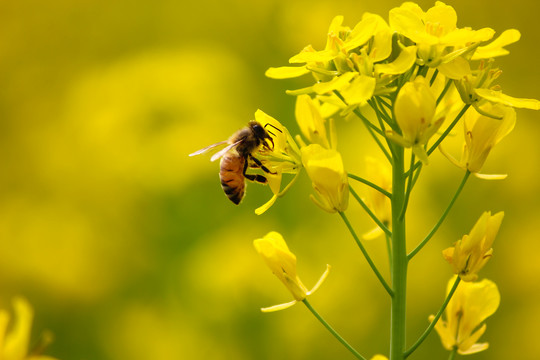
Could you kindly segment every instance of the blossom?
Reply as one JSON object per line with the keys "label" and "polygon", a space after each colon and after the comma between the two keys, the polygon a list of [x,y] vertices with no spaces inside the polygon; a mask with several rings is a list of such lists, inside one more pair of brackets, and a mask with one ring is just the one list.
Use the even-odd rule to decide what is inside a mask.
{"label": "blossom", "polygon": [[457,27],[457,15],[453,7],[437,0],[436,5],[425,12],[416,4],[412,2],[405,2],[399,8],[395,8],[390,11],[389,18],[390,27],[394,30],[411,40],[418,48],[417,54],[418,58],[417,63],[424,66],[437,67],[445,76],[449,75],[443,65],[456,62],[453,67],[461,66],[463,74],[467,73],[466,61],[458,60],[464,54],[474,49],[480,43],[492,39],[495,30],[488,28],[477,30]]}
{"label": "blossom", "polygon": [[328,139],[325,124],[325,119],[322,117],[320,109],[319,101],[315,99],[311,99],[308,95],[301,95],[297,97],[295,112],[296,119],[302,133],[309,142],[318,144],[326,148],[330,148],[330,143]]}
{"label": "blossom", "polygon": [[497,234],[504,216],[504,212],[499,212],[493,215],[489,211],[483,213],[470,232],[455,243],[453,247],[446,248],[443,252],[443,256],[452,266],[454,273],[460,276],[463,281],[475,281],[478,277],[478,273],[484,266],[491,257],[493,252],[492,245]]}
{"label": "blossom", "polygon": [[306,46],[301,52],[290,58],[289,63],[294,64],[306,64],[301,66],[271,68],[267,70],[266,76],[279,79],[301,76],[311,72],[316,80],[325,82],[340,74],[347,72],[354,71],[355,65],[348,56],[354,52],[358,53],[360,48],[364,48],[365,53],[369,55],[373,61],[382,61],[390,55],[392,50],[392,34],[387,24],[380,16],[366,12],[360,21],[352,30],[348,27],[342,25],[344,19],[343,16],[336,16],[332,21],[328,29],[326,46],[324,50],[317,51],[310,45]]}
{"label": "blossom", "polygon": [[[278,197],[283,196],[288,189],[293,185],[302,167],[300,151],[287,129],[275,119],[261,110],[257,110],[255,114],[255,119],[266,129],[273,142],[273,148],[261,147],[254,156],[271,172],[265,172],[264,175],[268,180],[268,184],[273,194],[272,198],[266,203],[255,210],[255,214],[259,215],[265,212],[274,204]],[[286,172],[295,176],[287,186],[282,191],[281,186],[283,176]]]}
{"label": "blossom", "polygon": [[501,118],[500,120],[494,118],[490,116],[484,115],[472,110],[467,111],[464,117],[464,131],[465,141],[461,158],[459,162],[441,149],[444,155],[457,166],[474,174],[478,177],[486,179],[501,179],[506,177],[506,175],[487,175],[479,173],[493,147],[497,144],[507,135],[511,132],[515,125],[516,119],[516,114],[513,108],[497,104],[493,105],[488,103],[482,108],[487,112]]}
{"label": "blossom", "polygon": [[[8,324],[10,320],[10,316],[8,312],[4,310],[0,310],[0,359],[5,360],[55,360],[54,358],[42,355],[39,352],[51,341],[50,337],[42,339],[42,344],[37,349],[37,354],[34,350],[29,353],[28,349],[30,340],[31,329],[33,317],[33,311],[30,305],[24,298],[16,297],[13,301],[13,305],[15,313],[15,318],[12,324],[8,327]],[[11,329],[8,333],[8,328]]]}
{"label": "blossom", "polygon": [[337,211],[341,212],[346,210],[348,206],[349,193],[348,180],[347,174],[344,169],[343,162],[340,153],[333,149],[326,149],[317,144],[311,144],[301,149],[302,157],[302,162],[312,182],[312,185],[318,197],[310,196],[315,203],[324,210],[332,213]]}
{"label": "blossom", "polygon": [[[498,290],[496,284],[489,280],[485,279],[479,282],[464,282],[460,283],[446,309],[446,321],[440,320],[436,323],[435,328],[441,339],[442,344],[446,349],[451,351],[457,348],[458,353],[463,355],[476,353],[488,349],[488,343],[477,343],[477,342],[486,329],[485,319],[493,314],[498,308],[500,301],[500,295]],[[447,294],[455,281],[455,277],[448,282]],[[428,320],[433,321],[434,317],[432,314]]]}
{"label": "blossom", "polygon": [[[499,85],[493,85],[494,81],[502,74],[501,70],[493,67],[494,60],[490,59],[487,61],[481,61],[477,69],[459,78],[455,78],[455,85],[462,100],[466,104],[472,105],[479,113],[496,118],[497,116],[483,110],[482,105],[486,103],[499,104],[516,108],[522,108],[536,110],[540,110],[540,101],[534,99],[518,98],[507,95],[502,92]],[[497,49],[492,50],[497,52]]]}
{"label": "blossom", "polygon": [[396,120],[402,132],[402,136],[391,131],[387,132],[387,136],[394,141],[405,147],[412,147],[413,152],[422,162],[427,163],[427,155],[424,146],[431,137],[437,131],[444,121],[444,117],[436,114],[436,99],[434,94],[427,81],[424,77],[419,76],[413,81],[406,83],[399,92],[395,101],[394,110]]}
{"label": "blossom", "polygon": [[296,266],[296,257],[289,249],[281,234],[273,230],[262,238],[254,240],[253,244],[256,250],[262,257],[271,270],[292,294],[295,300],[291,302],[261,309],[263,312],[267,312],[281,310],[289,307],[304,299],[318,289],[327,276],[330,268],[328,264],[326,270],[317,283],[309,292],[297,275]]}

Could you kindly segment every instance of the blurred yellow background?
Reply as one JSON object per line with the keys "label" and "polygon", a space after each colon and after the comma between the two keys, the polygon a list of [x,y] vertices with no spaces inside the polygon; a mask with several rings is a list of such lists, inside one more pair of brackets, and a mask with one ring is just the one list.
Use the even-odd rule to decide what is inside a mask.
{"label": "blurred yellow background", "polygon": [[[298,257],[299,275],[310,288],[329,262],[333,267],[329,278],[310,301],[366,358],[388,349],[389,301],[337,215],[330,216],[310,203],[310,183],[305,176],[262,217],[252,211],[272,196],[268,188],[249,184],[246,200],[237,208],[225,198],[218,183],[218,165],[204,157],[188,158],[188,153],[226,138],[252,118],[257,107],[280,120],[294,134],[299,132],[294,120],[294,100],[283,91],[302,86],[302,80],[278,81],[264,78],[267,67],[282,65],[308,43],[321,49],[330,20],[340,13],[351,28],[366,10],[388,18],[388,11],[401,1],[242,0],[156,1],[23,0],[0,1],[0,306],[7,309],[14,294],[24,294],[36,309],[33,339],[46,328],[55,333],[55,341],[46,353],[62,359],[158,360],[175,359],[321,359],[352,358],[301,305],[279,313],[262,314],[258,308],[292,300],[285,288],[272,276],[252,247],[252,240],[274,230],[281,232]],[[451,272],[440,251],[468,232],[483,210],[507,212],[494,248],[494,256],[481,275],[497,282],[503,298],[498,312],[487,321],[487,331],[481,340],[490,342],[490,349],[474,359],[540,359],[540,264],[539,193],[540,121],[538,112],[518,110],[517,127],[492,153],[485,172],[510,174],[505,181],[487,182],[472,178],[440,232],[411,263],[409,277],[408,340],[411,344],[428,324],[427,317],[438,310]],[[491,27],[499,33],[511,27],[522,31],[522,41],[508,47],[512,55],[496,60],[504,72],[499,82],[508,95],[540,99],[538,2],[532,0],[502,1],[448,1],[458,12],[458,26]],[[413,247],[436,221],[460,181],[462,173],[437,153],[412,198],[409,219],[409,247]],[[340,145],[348,169],[361,175],[363,154],[373,150],[359,123],[338,123]],[[446,359],[447,355],[434,333],[411,359]],[[352,201],[349,215],[360,234],[373,226]],[[376,240],[365,244],[380,267],[386,269],[384,243]],[[433,5],[432,1],[419,1],[424,10]],[[363,196],[366,189],[354,185]]]}

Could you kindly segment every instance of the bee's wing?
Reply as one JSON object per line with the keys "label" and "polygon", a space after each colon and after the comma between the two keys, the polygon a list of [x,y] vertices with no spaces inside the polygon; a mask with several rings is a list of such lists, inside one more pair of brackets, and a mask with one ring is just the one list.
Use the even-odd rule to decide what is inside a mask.
{"label": "bee's wing", "polygon": [[214,161],[220,158],[226,154],[226,153],[239,144],[239,143],[244,140],[238,140],[240,141],[236,141],[236,142],[229,145],[223,149],[216,153],[211,157],[211,161]]}
{"label": "bee's wing", "polygon": [[222,141],[208,146],[190,154],[188,155],[191,156],[189,157],[198,155],[203,154],[217,147],[228,143],[228,141]]}

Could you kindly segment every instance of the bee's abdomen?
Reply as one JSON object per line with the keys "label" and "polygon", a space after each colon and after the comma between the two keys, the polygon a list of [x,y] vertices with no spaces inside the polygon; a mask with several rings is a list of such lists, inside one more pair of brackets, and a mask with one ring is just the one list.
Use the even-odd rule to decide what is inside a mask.
{"label": "bee's abdomen", "polygon": [[231,201],[237,205],[240,203],[244,195],[245,185],[245,181],[243,173],[244,163],[245,162],[244,157],[227,154],[221,159],[220,168],[220,175],[221,185],[226,195]]}

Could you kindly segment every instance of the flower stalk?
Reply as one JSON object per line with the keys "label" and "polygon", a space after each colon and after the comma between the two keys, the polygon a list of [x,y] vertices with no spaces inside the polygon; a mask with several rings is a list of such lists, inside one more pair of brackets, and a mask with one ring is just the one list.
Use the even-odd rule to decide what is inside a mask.
{"label": "flower stalk", "polygon": [[404,169],[404,148],[396,146],[393,150],[392,187],[393,191],[392,202],[392,265],[391,267],[393,296],[391,302],[390,360],[403,360],[406,342],[406,304],[407,274],[408,262],[406,250],[406,233],[405,216],[401,217],[401,211],[405,205],[406,179]]}

